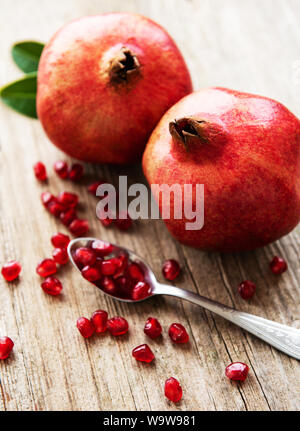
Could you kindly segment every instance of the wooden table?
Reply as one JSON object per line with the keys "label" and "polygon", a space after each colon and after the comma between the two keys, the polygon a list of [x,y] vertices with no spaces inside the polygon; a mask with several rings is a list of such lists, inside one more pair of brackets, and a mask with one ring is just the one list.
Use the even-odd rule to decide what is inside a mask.
{"label": "wooden table", "polygon": [[[0,279],[0,334],[10,336],[15,342],[14,352],[10,359],[1,362],[0,410],[237,410],[300,410],[300,364],[233,325],[193,305],[169,298],[160,298],[136,305],[128,305],[110,300],[91,287],[69,266],[59,272],[65,288],[62,297],[54,298],[43,294],[35,269],[37,262],[51,253],[50,237],[56,230],[65,231],[58,222],[44,211],[39,198],[41,191],[49,189],[56,194],[63,189],[79,192],[84,205],[82,215],[87,215],[92,225],[92,234],[134,249],[149,262],[160,279],[163,259],[173,257],[180,261],[185,271],[178,285],[234,307],[300,328],[300,301],[299,228],[285,238],[256,252],[232,255],[208,254],[182,246],[173,240],[161,221],[139,221],[129,233],[103,228],[95,216],[96,201],[86,190],[87,180],[102,177],[115,182],[120,174],[128,174],[130,181],[142,181],[141,169],[86,165],[88,176],[84,184],[78,186],[59,180],[51,168],[53,162],[65,156],[48,141],[39,122],[19,115],[0,104],[1,176],[1,263],[15,257],[21,261],[23,270],[19,281],[9,285]],[[147,15],[166,27],[181,48],[191,71],[195,88],[218,85],[261,94],[278,99],[299,115],[300,67],[299,36],[300,3],[296,0],[229,0],[161,0],[101,1],[83,0],[45,1],[1,0],[1,58],[0,81],[2,85],[20,76],[10,57],[10,48],[13,42],[25,39],[46,41],[65,22],[77,17],[109,11],[132,11]],[[105,335],[86,341],[79,335],[75,325],[79,315],[89,316],[97,308],[107,309],[110,315],[120,314],[127,318],[131,327],[129,335],[118,339]],[[147,341],[156,354],[155,364],[148,366],[137,363],[131,356],[132,348],[144,342],[143,325],[149,315],[157,316],[164,328],[163,341]],[[243,384],[233,384],[224,377],[226,364],[236,360],[248,363],[251,369],[248,380]],[[164,380],[170,376],[178,377],[185,394],[180,405],[170,404],[163,396]],[[175,346],[168,340],[167,325],[177,320],[187,327],[191,340],[188,346]],[[257,283],[257,294],[251,302],[245,302],[237,294],[237,286],[242,279],[250,279]],[[289,271],[276,279],[269,271],[268,264],[274,254],[283,255],[289,262]],[[40,185],[33,176],[32,166],[39,159],[47,164],[50,176],[49,185]]]}

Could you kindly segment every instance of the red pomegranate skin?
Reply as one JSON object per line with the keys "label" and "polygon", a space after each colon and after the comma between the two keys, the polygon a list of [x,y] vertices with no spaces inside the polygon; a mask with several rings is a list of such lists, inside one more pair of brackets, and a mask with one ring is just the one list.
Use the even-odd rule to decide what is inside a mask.
{"label": "red pomegranate skin", "polygon": [[[205,250],[214,250],[224,252],[231,252],[254,249],[265,245],[287,234],[299,223],[300,215],[300,122],[286,107],[274,100],[264,97],[222,88],[208,88],[188,95],[172,107],[163,117],[153,132],[146,147],[143,158],[143,169],[149,184],[171,184],[179,183],[204,184],[204,227],[199,230],[185,230],[185,224],[190,221],[184,218],[179,220],[172,218],[174,199],[171,193],[171,218],[164,221],[172,235],[182,243]],[[183,135],[182,128],[186,131],[185,123],[178,120],[192,117],[197,120],[202,119],[204,123],[188,123],[200,125],[200,131],[193,130],[191,135],[179,136],[172,130],[172,137],[169,130],[169,123],[177,120],[177,126]],[[195,192],[191,200],[195,204]]]}
{"label": "red pomegranate skin", "polygon": [[[161,117],[173,104],[192,91],[191,79],[183,57],[172,39],[163,28],[151,20],[138,14],[124,13],[107,13],[102,15],[85,17],[68,23],[56,33],[44,49],[39,63],[38,76],[37,107],[38,116],[50,140],[64,152],[78,159],[93,162],[123,164],[134,162],[141,156],[151,132]],[[131,70],[117,61],[127,58],[122,49],[127,50],[131,63],[133,57],[139,63]]]}

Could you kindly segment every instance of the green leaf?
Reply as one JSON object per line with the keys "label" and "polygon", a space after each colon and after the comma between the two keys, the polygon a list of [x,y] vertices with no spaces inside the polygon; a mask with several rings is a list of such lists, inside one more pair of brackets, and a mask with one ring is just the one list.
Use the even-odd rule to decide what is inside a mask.
{"label": "green leaf", "polygon": [[44,46],[42,43],[33,41],[23,41],[25,42],[20,42],[13,45],[12,50],[12,55],[13,59],[18,67],[25,73],[29,73],[37,71],[38,67],[39,60]]}
{"label": "green leaf", "polygon": [[33,118],[37,118],[36,107],[37,76],[37,71],[27,75],[23,78],[19,80],[13,82],[5,86],[0,89],[0,96],[3,102],[10,107],[20,113]]}

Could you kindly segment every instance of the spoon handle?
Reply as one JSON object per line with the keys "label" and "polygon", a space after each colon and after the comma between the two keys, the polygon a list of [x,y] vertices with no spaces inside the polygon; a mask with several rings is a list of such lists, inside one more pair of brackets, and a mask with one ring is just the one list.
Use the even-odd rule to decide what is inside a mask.
{"label": "spoon handle", "polygon": [[277,323],[273,321],[244,312],[239,311],[189,291],[172,286],[162,284],[158,284],[154,292],[156,294],[161,294],[173,296],[186,300],[201,306],[206,309],[228,320],[267,342],[279,350],[292,357],[300,360],[300,330],[292,327]]}

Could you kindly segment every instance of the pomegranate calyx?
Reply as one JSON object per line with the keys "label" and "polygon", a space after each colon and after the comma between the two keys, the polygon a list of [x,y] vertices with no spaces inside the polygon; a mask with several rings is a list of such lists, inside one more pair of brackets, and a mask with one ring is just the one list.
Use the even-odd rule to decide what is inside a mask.
{"label": "pomegranate calyx", "polygon": [[184,117],[173,121],[169,123],[169,130],[172,137],[175,142],[179,142],[183,144],[188,151],[189,147],[189,143],[198,142],[205,143],[209,141],[208,136],[208,129],[212,127],[211,123],[204,119],[198,119],[191,117]]}
{"label": "pomegranate calyx", "polygon": [[140,64],[136,56],[130,49],[126,47],[122,47],[121,49],[110,62],[109,76],[112,83],[127,83],[129,79],[132,75],[136,75],[140,73]]}

